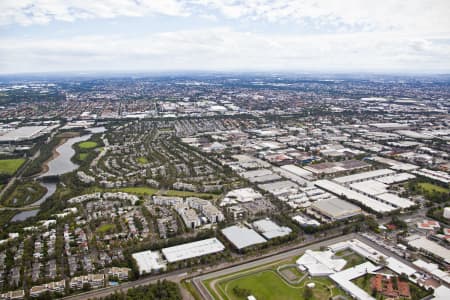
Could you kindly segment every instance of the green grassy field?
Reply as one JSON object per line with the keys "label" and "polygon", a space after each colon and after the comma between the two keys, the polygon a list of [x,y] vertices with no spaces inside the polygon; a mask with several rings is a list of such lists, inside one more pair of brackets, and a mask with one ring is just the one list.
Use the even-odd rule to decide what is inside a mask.
{"label": "green grassy field", "polygon": [[425,182],[421,182],[417,184],[419,185],[418,186],[427,193],[437,192],[444,193],[450,193],[450,189],[446,188],[433,184]]}
{"label": "green grassy field", "polygon": [[235,294],[236,289],[243,289],[247,290],[258,299],[263,300],[276,299],[285,300],[304,299],[303,293],[307,283],[313,282],[317,285],[313,290],[313,299],[320,300],[327,300],[331,295],[330,289],[333,293],[333,296],[341,293],[334,286],[334,285],[330,280],[326,278],[308,279],[302,282],[298,285],[291,285],[286,282],[273,270],[265,270],[254,274],[253,274],[229,280],[219,283],[219,286],[228,299],[233,300],[242,300],[247,298],[245,296],[237,295]]}
{"label": "green grassy field", "polygon": [[99,145],[95,142],[91,141],[84,141],[86,142],[82,142],[78,144],[78,147],[81,149],[91,149],[96,147]]}
{"label": "green grassy field", "polygon": [[125,192],[133,194],[140,195],[150,196],[158,192],[158,189],[156,189],[148,187],[131,187],[117,188],[107,189],[99,187],[93,187],[86,190],[86,193],[99,192]]}
{"label": "green grassy field", "polygon": [[[227,300],[243,300],[248,298],[243,295],[236,294],[236,290],[243,290],[255,296],[258,300],[263,299],[278,299],[285,300],[296,299],[305,300],[304,293],[305,287],[307,283],[314,282],[317,286],[312,290],[313,294],[312,300],[327,300],[333,296],[346,294],[342,290],[337,287],[329,278],[321,277],[310,279],[306,278],[298,284],[290,284],[280,275],[276,271],[278,267],[293,264],[298,257],[267,264],[244,270],[239,272],[227,274],[216,278],[212,278],[202,281],[215,300],[221,298]],[[214,292],[212,286],[213,282],[220,296],[220,297]],[[304,275],[298,271],[299,276]],[[293,268],[288,267],[290,271]]]}
{"label": "green grassy field", "polygon": [[9,175],[13,175],[22,165],[25,161],[25,159],[21,158],[17,158],[19,159],[6,159],[0,160],[0,173],[6,174]]}
{"label": "green grassy field", "polygon": [[80,153],[78,157],[79,159],[79,160],[83,161],[88,157],[88,153]]}
{"label": "green grassy field", "polygon": [[144,195],[149,196],[153,195],[158,192],[158,190],[153,188],[147,187],[123,187],[125,188],[120,188],[116,190],[119,191],[131,193],[140,195]]}
{"label": "green grassy field", "polygon": [[187,197],[196,197],[206,199],[215,199],[219,197],[219,195],[208,193],[202,193],[186,191],[170,190],[167,191],[163,194],[167,196]]}
{"label": "green grassy field", "polygon": [[3,225],[7,224],[16,213],[17,215],[17,211],[13,210],[0,210],[0,227],[3,227]]}
{"label": "green grassy field", "polygon": [[283,268],[279,271],[285,271],[285,270],[292,273],[293,276],[294,274],[297,278],[292,280],[297,280],[301,278],[301,277],[305,274],[301,272],[298,268],[299,267],[290,266],[288,267]]}
{"label": "green grassy field", "polygon": [[[107,189],[99,187],[91,187],[85,190],[85,193],[102,192],[125,192],[138,195],[145,196],[151,196],[161,191],[155,188],[147,187],[139,186],[141,187],[133,187],[113,188]],[[208,193],[200,193],[184,191],[170,190],[165,191],[160,193],[165,196],[192,197],[197,197],[205,199],[215,199],[219,197],[219,195]]]}
{"label": "green grassy field", "polygon": [[113,231],[115,229],[115,225],[110,223],[111,224],[104,224],[98,227],[96,230],[98,233],[105,233]]}
{"label": "green grassy field", "polygon": [[343,257],[341,257],[347,261],[347,263],[344,268],[347,269],[363,263],[366,261],[363,257],[353,252],[349,255]]}
{"label": "green grassy field", "polygon": [[145,157],[141,157],[137,158],[138,163],[140,164],[144,164],[148,163],[148,159]]}

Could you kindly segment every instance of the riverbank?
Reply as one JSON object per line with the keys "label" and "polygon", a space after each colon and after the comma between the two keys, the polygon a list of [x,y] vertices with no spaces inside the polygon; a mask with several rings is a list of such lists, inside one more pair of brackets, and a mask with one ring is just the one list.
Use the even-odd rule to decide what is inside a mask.
{"label": "riverbank", "polygon": [[42,166],[42,171],[37,174],[34,176],[32,177],[40,177],[45,174],[49,171],[49,167],[48,164],[59,156],[61,154],[56,150],[65,143],[66,143],[69,138],[62,138],[56,146],[52,149],[52,153],[51,157],[44,162]]}

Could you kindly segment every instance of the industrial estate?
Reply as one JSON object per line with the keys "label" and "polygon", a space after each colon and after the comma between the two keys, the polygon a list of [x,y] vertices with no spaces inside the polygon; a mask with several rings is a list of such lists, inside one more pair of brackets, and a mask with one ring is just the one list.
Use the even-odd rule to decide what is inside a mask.
{"label": "industrial estate", "polygon": [[333,77],[296,79],[272,75],[253,77],[223,74],[209,77],[149,77],[104,79],[38,80],[18,82],[14,79],[1,82],[0,167],[0,299],[50,298],[85,299],[115,299],[124,293],[164,295],[165,299],[318,299],[438,299],[450,299],[450,154],[449,80],[391,77],[387,84],[373,78],[340,80]]}

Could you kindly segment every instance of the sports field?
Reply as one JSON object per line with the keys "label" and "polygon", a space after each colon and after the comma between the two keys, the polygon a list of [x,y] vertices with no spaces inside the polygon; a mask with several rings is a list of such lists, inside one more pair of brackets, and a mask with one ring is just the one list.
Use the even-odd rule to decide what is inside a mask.
{"label": "sports field", "polygon": [[25,161],[26,160],[22,158],[19,158],[15,159],[4,159],[0,160],[0,174],[2,174],[13,175],[22,165]]}
{"label": "sports field", "polygon": [[95,142],[91,141],[84,141],[86,142],[82,142],[78,144],[78,147],[81,149],[91,149],[96,147],[99,145]]}
{"label": "sports field", "polygon": [[[325,277],[311,278],[300,272],[296,275],[301,275],[302,280],[295,284],[289,283],[277,269],[283,263],[275,265],[269,265],[266,267],[249,270],[245,270],[241,272],[228,275],[214,279],[210,279],[204,282],[210,292],[216,299],[237,300],[245,300],[249,295],[253,295],[259,300],[267,300],[271,299],[290,300],[298,299],[303,300],[327,300],[331,297],[344,294],[330,279]],[[306,292],[308,283],[314,283],[315,287]],[[213,290],[216,290],[220,295],[219,297]]]}
{"label": "sports field", "polygon": [[148,159],[145,157],[138,157],[137,160],[139,164],[146,164],[148,163]]}
{"label": "sports field", "polygon": [[436,185],[431,183],[425,182],[424,182],[417,183],[421,189],[427,193],[437,192],[444,193],[449,193],[450,191],[450,189]]}

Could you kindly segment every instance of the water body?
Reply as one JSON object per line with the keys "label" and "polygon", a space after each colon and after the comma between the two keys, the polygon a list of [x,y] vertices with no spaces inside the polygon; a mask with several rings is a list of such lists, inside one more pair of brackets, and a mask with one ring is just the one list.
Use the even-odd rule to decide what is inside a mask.
{"label": "water body", "polygon": [[89,131],[94,134],[97,133],[102,133],[106,131],[106,128],[102,126],[100,127],[95,127],[87,129]]}
{"label": "water body", "polygon": [[39,211],[39,209],[35,209],[33,210],[23,211],[15,215],[11,220],[11,222],[16,222],[23,221],[31,217],[36,216]]}
{"label": "water body", "polygon": [[45,187],[46,187],[47,191],[45,195],[35,202],[29,205],[32,206],[38,206],[46,200],[51,196],[53,195],[56,190],[57,187],[57,183],[55,182],[41,182],[40,184]]}
{"label": "water body", "polygon": [[[77,169],[79,166],[71,161],[71,159],[75,154],[75,150],[73,149],[73,145],[80,142],[85,141],[91,138],[92,134],[106,132],[106,127],[95,127],[87,130],[91,132],[91,134],[81,136],[68,139],[65,143],[57,147],[56,151],[59,155],[48,163],[48,171],[41,175],[40,177],[51,176],[56,176],[71,172]],[[30,205],[33,206],[38,206],[48,199],[49,197],[53,195],[56,190],[57,184],[56,182],[41,182],[41,184],[47,188],[47,193],[41,198]],[[39,211],[39,209],[33,209],[35,210],[24,211],[17,214],[11,219],[11,222],[23,221],[36,215]]]}
{"label": "water body", "polygon": [[78,168],[78,165],[72,162],[71,159],[74,155],[76,151],[72,148],[74,144],[88,140],[93,134],[89,134],[83,136],[71,138],[69,139],[63,144],[59,146],[55,150],[59,155],[48,163],[48,171],[41,175],[42,177],[49,176],[57,176],[74,171]]}
{"label": "water body", "polygon": [[63,144],[57,147],[56,151],[59,155],[48,163],[48,171],[40,176],[42,177],[49,176],[58,176],[76,170],[79,166],[71,161],[71,158],[75,155],[75,151],[73,148],[74,144],[88,140],[91,138],[92,134],[105,132],[107,128],[103,127],[95,127],[87,130],[92,133],[78,137],[70,138]]}

